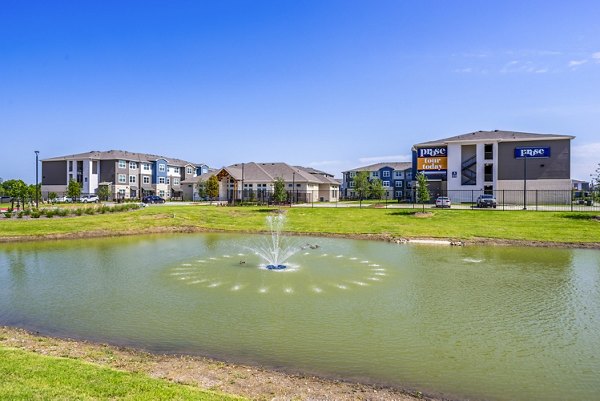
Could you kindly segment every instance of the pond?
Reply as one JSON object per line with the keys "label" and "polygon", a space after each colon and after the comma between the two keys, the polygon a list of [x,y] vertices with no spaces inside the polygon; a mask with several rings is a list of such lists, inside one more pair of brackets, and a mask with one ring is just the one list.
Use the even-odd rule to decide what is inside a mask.
{"label": "pond", "polygon": [[451,398],[533,400],[597,399],[600,389],[600,251],[590,250],[502,247],[447,247],[322,238],[293,238],[303,249],[289,258],[289,268],[275,272],[260,267],[261,260],[249,249],[263,237],[232,234],[183,235],[80,240],[0,245],[0,324],[23,327],[45,333],[137,347],[159,352],[200,354],[242,363],[249,363],[289,371],[411,388]]}

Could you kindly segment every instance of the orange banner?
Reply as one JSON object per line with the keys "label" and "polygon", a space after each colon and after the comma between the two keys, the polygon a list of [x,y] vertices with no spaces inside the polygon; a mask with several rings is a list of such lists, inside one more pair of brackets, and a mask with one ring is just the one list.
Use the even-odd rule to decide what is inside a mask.
{"label": "orange banner", "polygon": [[417,170],[421,171],[425,171],[446,170],[447,168],[447,157],[429,157],[425,158],[417,158]]}

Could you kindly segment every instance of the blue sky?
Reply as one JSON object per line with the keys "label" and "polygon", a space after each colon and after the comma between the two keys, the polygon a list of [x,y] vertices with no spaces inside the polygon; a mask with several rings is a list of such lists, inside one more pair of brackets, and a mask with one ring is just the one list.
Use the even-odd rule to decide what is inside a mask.
{"label": "blue sky", "polygon": [[95,150],[118,149],[171,156],[218,167],[238,162],[281,161],[318,168],[337,174],[346,169],[381,161],[408,160],[411,144],[474,131],[498,129],[574,135],[572,178],[589,179],[600,159],[600,1],[348,1],[50,1],[2,0],[0,10],[0,178],[21,178],[35,182],[35,149],[44,158]]}

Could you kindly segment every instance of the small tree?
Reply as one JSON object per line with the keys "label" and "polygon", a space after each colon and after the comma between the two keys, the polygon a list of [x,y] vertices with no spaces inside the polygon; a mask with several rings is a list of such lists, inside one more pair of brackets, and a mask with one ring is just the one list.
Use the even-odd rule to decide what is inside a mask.
{"label": "small tree", "polygon": [[592,173],[592,178],[591,182],[592,186],[591,190],[595,201],[600,201],[600,163],[599,163],[597,168],[593,174]]}
{"label": "small tree", "polygon": [[370,191],[370,183],[368,177],[368,172],[364,171],[359,171],[354,178],[354,192],[358,195],[359,199],[359,203],[362,208],[362,200],[367,197]]}
{"label": "small tree", "polygon": [[34,202],[37,199],[42,199],[41,188],[41,184],[38,184],[36,188],[36,184],[32,184],[28,186],[28,195],[30,199],[30,202]]}
{"label": "small tree", "polygon": [[97,191],[98,196],[101,201],[108,201],[112,195],[110,186],[108,185],[100,185],[98,188],[98,193]]}
{"label": "small tree", "polygon": [[428,202],[430,199],[430,194],[428,186],[427,178],[424,173],[418,173],[417,176],[417,202],[421,203],[423,207],[423,212],[425,207],[425,202]]}
{"label": "small tree", "polygon": [[74,201],[80,197],[81,193],[81,188],[80,184],[76,181],[71,179],[68,184],[67,191],[67,196],[71,198]]}
{"label": "small tree", "polygon": [[201,199],[207,198],[208,197],[207,190],[207,182],[204,180],[200,179],[196,185],[196,188],[198,196]]}
{"label": "small tree", "polygon": [[376,199],[382,199],[384,195],[385,191],[385,189],[381,180],[379,179],[375,179],[371,182],[369,194],[370,192],[370,197]]}
{"label": "small tree", "polygon": [[2,185],[3,185],[8,196],[12,197],[11,208],[14,208],[14,203],[16,199],[19,204],[24,204],[26,199],[29,194],[29,190],[27,185],[21,180],[13,180],[4,181]]}
{"label": "small tree", "polygon": [[206,187],[206,192],[210,200],[211,204],[213,199],[218,197],[219,193],[219,182],[215,174],[207,180]]}
{"label": "small tree", "polygon": [[282,177],[279,177],[275,179],[274,184],[274,190],[273,197],[274,201],[278,203],[282,203],[286,201],[288,196],[286,191],[285,188],[285,182]]}
{"label": "small tree", "polygon": [[48,200],[53,203],[54,203],[57,197],[57,193],[55,192],[49,192],[48,195]]}

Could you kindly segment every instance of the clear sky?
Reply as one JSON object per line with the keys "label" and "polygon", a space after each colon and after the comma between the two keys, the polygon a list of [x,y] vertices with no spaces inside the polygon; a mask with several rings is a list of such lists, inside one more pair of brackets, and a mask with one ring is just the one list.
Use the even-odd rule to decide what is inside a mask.
{"label": "clear sky", "polygon": [[299,1],[124,1],[53,1],[0,0],[0,177],[35,181],[35,149],[45,158],[89,151],[117,149],[165,155],[219,167],[233,163],[279,161],[318,168],[340,175],[340,171],[376,162],[408,160],[412,144],[475,131],[497,129],[573,135],[572,178],[588,179],[600,160],[600,1],[429,1],[425,0],[405,1]]}

